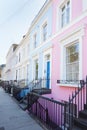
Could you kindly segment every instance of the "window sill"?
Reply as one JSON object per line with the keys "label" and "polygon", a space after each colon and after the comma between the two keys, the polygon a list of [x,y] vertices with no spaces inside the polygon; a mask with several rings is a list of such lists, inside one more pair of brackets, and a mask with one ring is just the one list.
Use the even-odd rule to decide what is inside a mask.
{"label": "window sill", "polygon": [[[79,84],[67,84],[57,83],[57,86],[64,87],[74,87],[75,88],[76,87],[77,89],[78,85]],[[79,87],[80,87],[80,86],[79,85]]]}

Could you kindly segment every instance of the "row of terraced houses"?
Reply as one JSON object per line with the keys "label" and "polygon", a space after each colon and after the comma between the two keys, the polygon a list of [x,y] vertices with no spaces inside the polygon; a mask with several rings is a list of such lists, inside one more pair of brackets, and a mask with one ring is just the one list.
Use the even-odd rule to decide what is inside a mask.
{"label": "row of terraced houses", "polygon": [[[31,81],[41,79],[46,79],[45,82],[45,87],[47,87],[47,89],[51,89],[51,94],[49,94],[45,95],[45,96],[53,99],[59,101],[67,102],[69,98],[69,96],[72,96],[72,92],[76,91],[78,87],[79,83],[80,80],[85,79],[85,78],[87,74],[87,62],[86,58],[87,44],[87,1],[85,0],[47,0],[35,18],[32,22],[28,31],[23,37],[20,43],[18,44],[13,44],[10,48],[6,57],[6,65],[5,69],[3,73],[3,79],[8,81],[11,80],[21,81],[24,80],[26,85],[30,83]],[[82,98],[83,100],[83,95]]]}

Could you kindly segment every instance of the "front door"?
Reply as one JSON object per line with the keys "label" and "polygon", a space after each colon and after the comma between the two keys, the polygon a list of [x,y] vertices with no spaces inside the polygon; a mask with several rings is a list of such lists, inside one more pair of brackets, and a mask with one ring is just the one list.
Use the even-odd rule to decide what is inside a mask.
{"label": "front door", "polygon": [[47,67],[46,80],[46,87],[49,88],[50,88],[50,61],[47,61]]}

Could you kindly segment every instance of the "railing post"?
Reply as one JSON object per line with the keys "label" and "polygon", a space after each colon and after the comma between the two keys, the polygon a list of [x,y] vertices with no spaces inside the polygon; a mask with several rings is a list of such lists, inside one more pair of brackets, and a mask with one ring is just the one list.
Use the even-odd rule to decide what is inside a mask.
{"label": "railing post", "polygon": [[[75,117],[77,117],[77,111],[76,100],[76,96],[75,98]],[[75,96],[77,92],[76,89],[75,87],[75,89]]]}
{"label": "railing post", "polygon": [[[65,102],[64,109],[64,130],[65,130],[66,124],[66,110],[67,104]],[[62,118],[62,115],[61,116]]]}
{"label": "railing post", "polygon": [[37,100],[36,102],[36,117],[37,115]]}
{"label": "railing post", "polygon": [[49,122],[48,117],[48,109],[46,107],[46,124],[50,123]]}
{"label": "railing post", "polygon": [[71,116],[70,113],[71,115],[70,111],[71,113],[70,108],[70,102],[71,100],[69,95],[69,130],[71,129]]}
{"label": "railing post", "polygon": [[86,105],[87,103],[87,75],[86,77]]}
{"label": "railing post", "polygon": [[27,108],[29,112],[29,94],[28,92],[27,99]]}
{"label": "railing post", "polygon": [[72,111],[72,124],[70,125],[73,125],[73,122],[74,118],[73,120],[74,116],[73,109],[74,105],[73,107],[74,103],[74,98],[73,100],[74,95],[72,91],[72,104],[71,102],[72,109],[71,107]]}

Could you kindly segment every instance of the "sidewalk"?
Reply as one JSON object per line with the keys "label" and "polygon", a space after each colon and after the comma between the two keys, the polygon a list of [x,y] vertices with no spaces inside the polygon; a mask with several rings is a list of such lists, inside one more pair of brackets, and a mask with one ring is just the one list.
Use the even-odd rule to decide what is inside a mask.
{"label": "sidewalk", "polygon": [[0,130],[43,130],[43,128],[38,125],[40,124],[36,124],[38,123],[32,119],[26,111],[21,110],[21,109],[13,99],[11,96],[4,92],[4,91],[1,87],[0,90]]}

